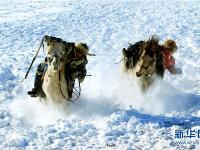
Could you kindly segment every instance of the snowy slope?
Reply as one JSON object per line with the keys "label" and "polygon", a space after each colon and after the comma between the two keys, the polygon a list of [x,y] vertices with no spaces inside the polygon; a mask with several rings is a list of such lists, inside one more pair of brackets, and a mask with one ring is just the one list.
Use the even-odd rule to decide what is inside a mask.
{"label": "snowy slope", "polygon": [[[82,1],[78,0],[24,0],[0,0],[0,103],[0,149],[4,150],[32,149],[37,150],[53,149],[57,150],[64,149],[125,149],[129,150],[134,149],[158,150],[163,149],[169,150],[186,149],[200,149],[200,145],[196,142],[200,138],[185,139],[193,141],[188,144],[175,144],[175,130],[187,129],[196,131],[200,130],[200,66],[199,52],[200,42],[200,0],[189,1],[185,0],[172,0],[168,1],[162,0],[155,1],[155,0],[97,0],[93,1],[87,0]],[[87,68],[92,77],[87,77],[82,86],[82,94],[79,101],[64,110],[43,104],[36,99],[29,98],[26,94],[27,90],[31,89],[33,85],[35,71],[38,63],[46,56],[42,50],[35,62],[27,80],[22,81],[42,38],[46,34],[62,38],[67,41],[85,42],[89,45],[91,52],[96,53],[97,57],[90,57]],[[121,49],[128,46],[128,43],[133,43],[147,38],[154,34],[158,35],[162,43],[167,37],[176,40],[179,49],[175,55],[177,66],[181,67],[183,71],[182,75],[173,76],[166,72],[163,82],[158,82],[147,95],[142,95],[139,91],[137,87],[131,79],[120,74],[120,65],[115,63],[120,61],[121,55]]]}

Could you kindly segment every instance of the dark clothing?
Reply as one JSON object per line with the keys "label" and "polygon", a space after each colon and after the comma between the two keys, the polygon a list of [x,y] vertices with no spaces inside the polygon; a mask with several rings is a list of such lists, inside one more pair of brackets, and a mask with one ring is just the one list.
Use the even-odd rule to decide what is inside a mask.
{"label": "dark clothing", "polygon": [[80,83],[81,82],[84,80],[84,79],[86,75],[86,69],[85,67],[87,63],[87,61],[86,57],[84,58],[83,58],[80,60],[73,60],[67,64],[66,65],[65,69],[66,75],[66,76],[70,76],[71,78],[75,80],[77,77]]}
{"label": "dark clothing", "polygon": [[68,86],[69,84],[68,89],[68,94],[70,99],[72,97],[73,89],[75,83],[75,79],[78,79],[79,82],[82,82],[83,81],[85,77],[87,72],[86,69],[86,65],[88,61],[87,60],[86,56],[79,58],[76,57],[74,53],[72,53],[71,56],[73,59],[69,60],[71,61],[66,62],[65,69],[65,75]]}

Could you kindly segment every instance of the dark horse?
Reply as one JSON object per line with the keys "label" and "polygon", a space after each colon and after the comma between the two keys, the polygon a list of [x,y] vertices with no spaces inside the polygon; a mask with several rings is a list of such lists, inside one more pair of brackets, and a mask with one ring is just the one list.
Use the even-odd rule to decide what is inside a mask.
{"label": "dark horse", "polygon": [[142,91],[146,91],[147,90],[154,80],[156,75],[161,77],[162,79],[164,75],[163,58],[163,56],[161,52],[160,54],[159,47],[159,41],[156,37],[151,37],[149,40],[145,41],[140,41],[134,44],[135,45],[130,45],[126,50],[125,47],[122,51],[123,56],[122,63],[123,70],[127,72],[136,77],[137,80]]}

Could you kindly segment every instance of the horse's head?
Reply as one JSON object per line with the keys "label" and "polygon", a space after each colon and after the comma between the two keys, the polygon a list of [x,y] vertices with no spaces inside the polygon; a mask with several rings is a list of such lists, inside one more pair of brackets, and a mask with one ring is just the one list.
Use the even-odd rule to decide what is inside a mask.
{"label": "horse's head", "polygon": [[47,60],[48,63],[48,67],[55,71],[59,70],[60,68],[61,58],[62,57],[56,54],[52,54],[54,55],[48,55]]}
{"label": "horse's head", "polygon": [[150,76],[154,74],[156,65],[156,57],[155,52],[146,50],[144,51],[143,52],[137,64],[136,69],[136,75],[137,77],[144,76]]}
{"label": "horse's head", "polygon": [[47,57],[48,67],[51,68],[56,71],[57,70],[59,69],[61,61],[61,57],[63,56],[65,45],[64,47],[63,41],[62,39],[54,37],[49,36],[45,36],[44,42],[45,41],[47,46],[46,50],[47,54]]}

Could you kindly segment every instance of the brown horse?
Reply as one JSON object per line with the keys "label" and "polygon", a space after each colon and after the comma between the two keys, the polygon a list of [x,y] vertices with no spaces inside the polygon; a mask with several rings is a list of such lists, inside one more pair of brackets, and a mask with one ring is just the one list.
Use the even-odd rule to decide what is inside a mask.
{"label": "brown horse", "polygon": [[123,56],[122,67],[124,71],[130,74],[136,78],[138,84],[142,91],[146,91],[153,82],[157,73],[158,73],[157,68],[158,64],[157,58],[157,54],[156,50],[158,49],[158,40],[154,38],[152,38],[145,42],[143,41],[136,43],[136,47],[130,53],[130,50],[123,49]]}

